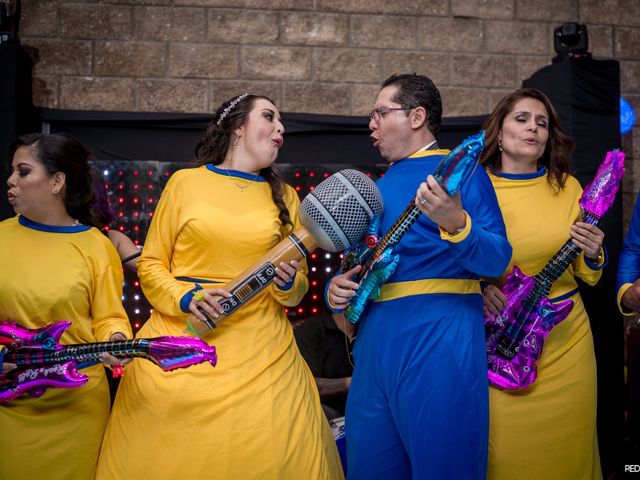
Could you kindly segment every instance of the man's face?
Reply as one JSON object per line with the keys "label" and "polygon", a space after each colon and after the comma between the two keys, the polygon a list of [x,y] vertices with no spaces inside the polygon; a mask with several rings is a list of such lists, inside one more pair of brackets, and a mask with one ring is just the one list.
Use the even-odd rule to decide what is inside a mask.
{"label": "man's face", "polygon": [[403,159],[414,152],[412,145],[413,131],[410,120],[407,114],[410,110],[399,109],[403,106],[393,100],[398,87],[394,85],[389,85],[380,91],[375,101],[372,118],[369,123],[369,127],[372,132],[370,137],[373,141],[374,147],[378,149],[382,157],[389,163]]}

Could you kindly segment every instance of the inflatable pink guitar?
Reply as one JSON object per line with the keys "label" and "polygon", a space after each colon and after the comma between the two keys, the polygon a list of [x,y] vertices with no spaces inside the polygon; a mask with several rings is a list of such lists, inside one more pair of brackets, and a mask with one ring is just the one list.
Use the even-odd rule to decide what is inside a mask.
{"label": "inflatable pink guitar", "polygon": [[[488,358],[488,375],[490,383],[499,388],[510,390],[525,388],[535,381],[537,374],[537,362],[542,352],[543,344],[548,334],[554,327],[568,316],[573,306],[573,300],[551,303],[548,296],[552,285],[579,255],[581,250],[569,239],[539,273],[532,277],[526,276],[516,265],[507,277],[501,292],[507,297],[507,305],[500,315],[485,318],[486,343]],[[624,153],[617,151],[609,151],[599,168],[594,179],[585,189],[579,202],[584,222],[596,225],[614,201],[624,170]]]}
{"label": "inflatable pink guitar", "polygon": [[59,345],[59,339],[63,332],[70,326],[72,322],[59,322],[37,329],[28,329],[12,322],[0,322],[0,345],[6,346],[8,350],[3,361],[16,364],[17,368],[0,377],[0,403],[9,401],[25,393],[35,398],[43,395],[47,388],[68,388],[81,386],[88,381],[88,377],[77,371],[84,364],[96,364],[100,354],[108,353],[121,358],[140,357],[148,359],[166,371],[182,368],[205,362],[215,366],[217,359],[215,347],[211,346],[199,339],[188,337],[173,337],[169,336],[146,339],[67,345]]}

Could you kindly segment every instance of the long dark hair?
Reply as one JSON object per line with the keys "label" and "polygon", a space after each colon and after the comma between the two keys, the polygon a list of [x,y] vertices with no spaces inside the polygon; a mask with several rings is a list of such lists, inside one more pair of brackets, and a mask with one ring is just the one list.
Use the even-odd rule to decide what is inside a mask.
{"label": "long dark hair", "polygon": [[479,159],[481,165],[488,166],[497,173],[502,169],[501,158],[498,144],[499,134],[505,118],[513,109],[518,101],[525,98],[532,98],[541,102],[545,107],[549,116],[549,122],[548,127],[549,135],[543,156],[539,159],[538,168],[544,166],[548,173],[547,178],[549,183],[558,191],[563,188],[570,171],[570,158],[573,148],[573,142],[562,129],[559,117],[555,109],[546,95],[539,90],[532,88],[521,88],[501,99],[482,127],[485,132],[485,147]]}
{"label": "long dark hair", "polygon": [[108,230],[115,217],[113,210],[109,201],[107,189],[105,181],[100,173],[96,168],[91,168],[92,183],[92,187],[94,191],[95,199],[94,209],[97,215],[98,224],[94,225],[97,228],[103,230]]}
{"label": "long dark hair", "polygon": [[[200,165],[210,163],[214,165],[219,165],[224,161],[231,145],[234,131],[244,125],[257,99],[263,99],[275,104],[269,97],[258,95],[235,96],[220,105],[214,115],[213,120],[204,132],[195,149],[195,155]],[[273,201],[279,210],[279,218],[284,229],[288,225],[293,228],[290,214],[284,201],[285,185],[276,167],[272,165],[260,170],[260,175],[265,178],[271,188]],[[233,102],[234,106],[230,107]],[[222,121],[219,120],[223,116]]]}
{"label": "long dark hair", "polygon": [[66,211],[73,218],[85,225],[97,226],[99,217],[95,209],[96,197],[93,188],[93,179],[88,161],[90,154],[81,143],[72,136],[62,133],[49,134],[37,133],[30,133],[19,137],[10,144],[8,158],[11,163],[17,149],[25,146],[30,148],[36,158],[43,166],[50,178],[58,172],[65,173],[65,182],[63,192],[63,199]]}

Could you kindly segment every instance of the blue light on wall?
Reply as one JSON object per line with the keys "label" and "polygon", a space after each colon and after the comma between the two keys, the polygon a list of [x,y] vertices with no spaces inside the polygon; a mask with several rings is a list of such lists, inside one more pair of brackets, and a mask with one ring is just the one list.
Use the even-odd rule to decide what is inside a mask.
{"label": "blue light on wall", "polygon": [[635,113],[633,108],[630,103],[621,97],[620,100],[620,130],[622,135],[628,132],[633,128],[635,121]]}

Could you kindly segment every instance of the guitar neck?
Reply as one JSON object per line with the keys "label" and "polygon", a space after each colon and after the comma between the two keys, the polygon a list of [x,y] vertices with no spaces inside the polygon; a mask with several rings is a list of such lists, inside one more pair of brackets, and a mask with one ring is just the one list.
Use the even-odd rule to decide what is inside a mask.
{"label": "guitar neck", "polygon": [[98,359],[99,355],[103,353],[107,353],[124,357],[148,356],[151,343],[148,339],[135,339],[125,341],[92,343],[86,344],[69,345],[53,351],[41,350],[35,350],[24,352],[12,352],[5,356],[6,361],[21,365],[46,364],[53,364],[68,361],[77,361],[84,362]]}
{"label": "guitar neck", "polygon": [[415,197],[414,197],[394,224],[379,242],[371,255],[365,263],[358,277],[362,278],[369,269],[388,247],[397,245],[401,239],[418,218],[421,212],[415,205]]}
{"label": "guitar neck", "polygon": [[[547,290],[544,294],[548,294],[551,286],[564,272],[581,253],[581,249],[576,246],[570,238],[562,247],[549,261],[541,271],[534,277],[537,285],[547,286]],[[600,218],[595,215],[588,212],[584,212],[583,217],[583,221],[596,226]]]}

